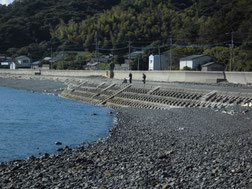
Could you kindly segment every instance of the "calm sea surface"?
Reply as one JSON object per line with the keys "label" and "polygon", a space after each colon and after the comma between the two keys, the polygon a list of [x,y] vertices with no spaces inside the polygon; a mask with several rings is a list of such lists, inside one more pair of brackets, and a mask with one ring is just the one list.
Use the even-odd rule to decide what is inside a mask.
{"label": "calm sea surface", "polygon": [[[24,159],[32,155],[37,156],[44,153],[56,153],[57,149],[66,145],[72,147],[77,146],[83,142],[93,142],[97,139],[107,137],[109,134],[109,129],[112,127],[114,116],[109,114],[111,109],[102,107],[98,107],[50,95],[0,87],[0,162],[17,159]],[[55,143],[57,141],[63,142],[62,146],[56,146]],[[92,115],[93,113],[97,114],[96,116]]]}

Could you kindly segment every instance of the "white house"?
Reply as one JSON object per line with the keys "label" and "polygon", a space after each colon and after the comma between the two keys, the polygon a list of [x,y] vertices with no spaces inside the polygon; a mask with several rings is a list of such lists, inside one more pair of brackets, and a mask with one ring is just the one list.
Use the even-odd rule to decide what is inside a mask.
{"label": "white house", "polygon": [[149,70],[164,70],[168,68],[168,63],[166,57],[167,56],[161,55],[150,55],[149,58]]}
{"label": "white house", "polygon": [[200,68],[200,66],[211,61],[213,58],[207,55],[194,55],[186,57],[180,59],[180,69],[181,71],[184,67],[188,67],[192,69],[196,69]]}

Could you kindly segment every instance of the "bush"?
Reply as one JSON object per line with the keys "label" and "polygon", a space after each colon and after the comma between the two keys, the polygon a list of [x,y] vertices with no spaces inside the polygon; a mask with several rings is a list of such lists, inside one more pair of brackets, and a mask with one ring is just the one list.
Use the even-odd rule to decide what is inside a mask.
{"label": "bush", "polygon": [[186,66],[182,69],[185,71],[191,71],[193,69],[191,68],[187,66]]}
{"label": "bush", "polygon": [[98,68],[98,70],[110,70],[110,63],[99,63]]}
{"label": "bush", "polygon": [[54,68],[52,69],[65,70],[81,70],[83,69],[83,65],[85,65],[80,62],[76,61],[59,61],[55,63],[54,63],[52,67]]}

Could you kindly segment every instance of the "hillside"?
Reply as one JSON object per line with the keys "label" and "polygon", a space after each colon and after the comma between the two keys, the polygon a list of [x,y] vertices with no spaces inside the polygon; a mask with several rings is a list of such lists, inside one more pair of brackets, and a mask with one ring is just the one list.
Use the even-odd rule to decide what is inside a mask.
{"label": "hillside", "polygon": [[[84,43],[85,48],[94,43],[95,38],[95,32],[98,32],[101,39],[101,46],[104,47],[111,45],[115,47],[126,41],[155,41],[157,40],[168,41],[171,35],[178,40],[183,40],[187,43],[201,42],[214,43],[230,40],[230,36],[226,33],[237,32],[236,39],[246,40],[249,38],[248,34],[251,28],[251,1],[247,0],[234,0],[230,1],[222,0],[203,0],[193,3],[190,1],[167,1],[139,0],[132,3],[122,1],[120,5],[116,6],[109,10],[81,22],[76,22],[73,20],[67,23],[63,22],[57,26],[53,36],[61,40],[68,40],[77,43]],[[187,2],[185,5],[181,2]]]}
{"label": "hillside", "polygon": [[8,49],[13,47],[18,48],[26,46],[32,43],[39,43],[43,41],[50,41],[51,37],[49,32],[62,20],[66,22],[72,19],[77,22],[79,22],[84,19],[97,13],[102,12],[107,9],[111,8],[113,5],[118,4],[120,0],[55,0],[26,0],[16,1],[8,6],[0,5],[0,40],[1,42],[0,51],[5,51]]}
{"label": "hillside", "polygon": [[157,53],[157,48],[160,48],[161,53],[169,54],[172,45],[174,63],[182,56],[203,53],[216,57],[217,61],[225,65],[227,70],[230,59],[230,46],[233,42],[233,62],[237,62],[231,67],[235,70],[242,70],[247,71],[252,70],[252,57],[251,53],[252,45],[252,4],[251,0],[135,0],[98,0],[94,1],[88,0],[73,0],[69,1],[63,0],[58,1],[24,0],[7,7],[5,6],[0,7],[0,28],[1,50],[6,51],[10,54],[29,54],[36,59],[52,47],[54,51],[61,50],[84,50],[95,51],[99,46],[99,51],[106,54],[111,53],[121,55],[127,53],[130,43],[132,50],[139,50],[143,47],[148,47],[146,54],[153,53]]}
{"label": "hillside", "polygon": [[[96,48],[96,39],[98,42],[100,51],[104,53],[109,51],[117,54],[124,50],[125,53],[130,42],[133,49],[138,50],[142,47],[150,46],[150,51],[146,53],[157,53],[157,48],[161,46],[161,52],[165,52],[173,42],[174,51],[174,61],[178,63],[178,59],[188,54],[197,53],[195,54],[204,53],[216,57],[217,61],[225,65],[226,69],[229,69],[230,53],[229,45],[233,42],[233,61],[237,63],[231,67],[235,70],[252,70],[252,57],[251,53],[252,41],[252,18],[251,14],[252,8],[251,0],[204,0],[192,1],[188,0],[172,1],[167,1],[140,0],[136,1],[123,1],[118,5],[109,10],[90,18],[86,19],[81,22],[76,22],[72,20],[67,23],[61,22],[52,33],[52,37],[57,39],[63,42],[67,42],[73,46],[83,47],[92,51]],[[196,48],[187,48],[191,46]]]}

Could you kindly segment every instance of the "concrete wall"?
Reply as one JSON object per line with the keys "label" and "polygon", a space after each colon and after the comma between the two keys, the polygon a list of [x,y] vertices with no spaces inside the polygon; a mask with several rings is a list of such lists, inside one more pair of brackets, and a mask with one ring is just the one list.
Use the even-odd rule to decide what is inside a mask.
{"label": "concrete wall", "polygon": [[[78,77],[95,76],[106,76],[106,71],[102,70],[93,71],[85,70],[43,70],[42,68],[41,73],[41,75],[46,76],[50,76],[67,77]],[[39,70],[26,69],[10,70],[6,69],[0,69],[0,74],[5,74],[22,75],[35,75],[35,71],[36,72]]]}
{"label": "concrete wall", "polygon": [[34,75],[34,70],[28,69],[20,69],[16,70],[4,69],[0,69],[0,74],[6,74],[21,75]]}
{"label": "concrete wall", "polygon": [[[133,75],[132,79],[135,80],[142,80],[142,75],[144,72],[146,76],[146,80],[156,81],[173,82],[177,81],[180,82],[189,82],[208,83],[216,83],[218,79],[219,80],[224,80],[224,76],[223,72],[192,72],[186,71],[188,72],[180,71],[131,71],[132,75]],[[130,71],[115,71],[114,74],[114,78],[117,79],[121,79],[128,78],[129,76]]]}
{"label": "concrete wall", "polygon": [[[252,83],[252,72],[213,72],[191,71],[134,71],[114,70],[114,78],[122,80],[129,77],[129,73],[131,72],[133,76],[133,80],[142,80],[142,74],[145,73],[147,78],[146,77],[147,82],[150,81],[178,82],[186,82],[209,83],[215,83],[222,80],[227,79],[228,82],[232,83],[236,83],[245,84]],[[41,70],[41,75],[44,76],[72,77],[100,76],[109,76],[109,71],[99,70],[95,71],[83,70]],[[27,69],[10,70],[8,69],[0,69],[0,75],[4,74],[23,75],[34,75],[37,70]]]}
{"label": "concrete wall", "polygon": [[93,71],[85,70],[41,70],[41,75],[46,76],[56,76],[63,77],[61,76],[68,77],[78,77],[95,76],[106,76],[106,71],[102,70],[94,70],[96,71],[92,70]]}
{"label": "concrete wall", "polygon": [[225,72],[226,77],[227,81],[229,81],[231,83],[246,84],[252,84],[252,72]]}

